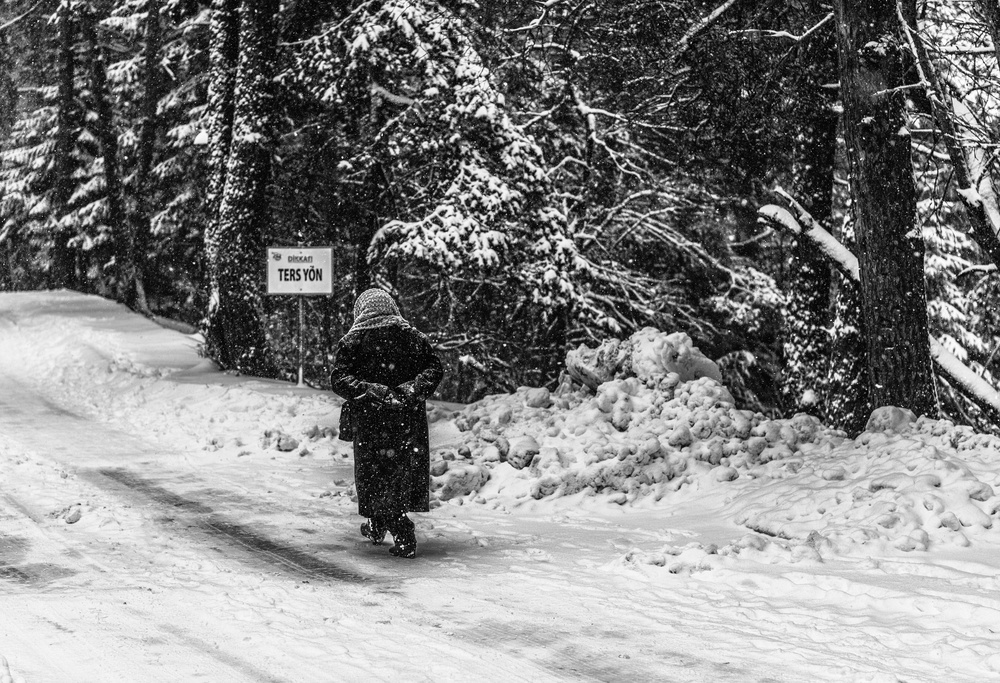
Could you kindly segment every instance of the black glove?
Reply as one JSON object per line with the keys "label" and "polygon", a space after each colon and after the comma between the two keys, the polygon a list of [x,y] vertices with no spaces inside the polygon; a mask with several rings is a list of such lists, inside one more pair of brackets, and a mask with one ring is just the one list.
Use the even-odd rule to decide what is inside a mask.
{"label": "black glove", "polygon": [[400,398],[395,391],[389,391],[381,403],[383,407],[398,409],[404,407],[404,402]]}
{"label": "black glove", "polygon": [[395,393],[404,404],[411,405],[417,402],[418,400],[417,392],[413,382],[405,382],[394,389]]}
{"label": "black glove", "polygon": [[373,383],[362,397],[365,400],[377,406],[385,408],[402,408],[404,403],[395,390],[389,389],[387,386]]}
{"label": "black glove", "polygon": [[368,386],[365,392],[357,399],[376,404],[382,404],[390,394],[390,389],[386,386],[381,384],[371,383]]}

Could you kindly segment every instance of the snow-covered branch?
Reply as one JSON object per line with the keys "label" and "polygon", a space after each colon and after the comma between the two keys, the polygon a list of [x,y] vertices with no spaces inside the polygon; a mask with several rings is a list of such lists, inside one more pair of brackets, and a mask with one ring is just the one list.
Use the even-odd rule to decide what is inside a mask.
{"label": "snow-covered branch", "polygon": [[759,209],[758,213],[762,218],[795,235],[803,237],[814,245],[842,272],[849,278],[856,282],[860,281],[858,259],[832,235],[827,231],[795,200],[783,190],[779,188],[776,192],[788,201],[797,214],[797,218],[785,208],[775,205],[767,205]]}
{"label": "snow-covered branch", "polygon": [[583,119],[587,130],[587,135],[585,147],[586,151],[586,160],[588,167],[592,163],[594,148],[598,140],[596,114],[596,110],[587,105],[582,99],[577,89],[572,84],[568,84],[568,89],[573,99],[575,107]]}
{"label": "snow-covered branch", "polygon": [[[777,192],[791,204],[802,223],[786,209],[776,205],[767,205],[759,209],[760,221],[773,224],[809,242],[827,257],[835,266],[855,283],[861,284],[857,258],[831,234],[820,226],[810,214],[783,190]],[[1000,395],[995,388],[969,368],[950,352],[933,336],[929,335],[931,357],[939,375],[974,403],[996,424],[1000,425]]]}
{"label": "snow-covered branch", "polygon": [[691,26],[678,42],[676,51],[671,61],[675,62],[684,54],[693,40],[706,30],[727,11],[740,1],[738,0],[727,0],[706,16]]}
{"label": "snow-covered branch", "polygon": [[1,32],[13,26],[33,12],[37,8],[42,5],[45,0],[39,0],[37,2],[21,14],[14,18],[9,20],[1,25],[0,26],[0,32]]}
{"label": "snow-covered branch", "polygon": [[974,273],[990,273],[997,272],[998,268],[995,264],[985,264],[981,265],[975,265],[964,269],[955,277],[962,277]]}
{"label": "snow-covered branch", "polygon": [[390,92],[385,87],[373,82],[370,87],[371,94],[397,106],[407,107],[412,106],[416,101],[412,98]]}
{"label": "snow-covered branch", "polygon": [[981,192],[983,179],[988,180],[988,174],[980,173],[978,178],[973,177],[970,160],[962,146],[953,118],[955,111],[955,101],[942,85],[935,68],[930,59],[922,37],[917,29],[915,18],[906,19],[901,0],[897,0],[897,13],[911,51],[914,57],[920,81],[927,93],[935,120],[942,133],[955,174],[956,184],[970,220],[974,239],[991,261],[1000,265],[1000,214],[995,205],[991,208],[986,207],[990,198],[984,198]]}
{"label": "snow-covered branch", "polygon": [[782,31],[759,29],[746,29],[738,31],[733,31],[733,33],[748,34],[754,34],[770,38],[790,40],[797,43],[805,40],[834,18],[833,12],[827,14],[824,18],[800,35],[796,35],[786,31]]}
{"label": "snow-covered branch", "polygon": [[562,0],[544,0],[546,1],[535,3],[543,10],[527,24],[523,26],[509,29],[505,29],[505,32],[510,33],[530,32],[540,27],[547,19],[552,8],[562,2]]}
{"label": "snow-covered branch", "polygon": [[939,52],[943,54],[972,55],[993,54],[995,51],[992,46],[986,47],[970,47],[948,46],[943,46],[938,49]]}

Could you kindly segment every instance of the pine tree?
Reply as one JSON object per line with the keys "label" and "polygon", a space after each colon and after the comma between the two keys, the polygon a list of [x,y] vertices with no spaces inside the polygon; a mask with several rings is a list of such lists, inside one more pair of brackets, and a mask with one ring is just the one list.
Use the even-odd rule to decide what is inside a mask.
{"label": "pine tree", "polygon": [[855,216],[855,227],[861,275],[861,311],[874,404],[908,407],[918,414],[937,414],[937,403],[931,367],[923,263],[924,247],[922,236],[915,228],[916,207],[909,134],[904,115],[904,67],[895,0],[836,0],[838,38],[845,135]]}
{"label": "pine tree", "polygon": [[[216,216],[205,236],[212,288],[206,332],[209,353],[225,368],[260,376],[271,376],[275,370],[261,323],[261,236],[269,214],[267,195],[274,141],[273,75],[276,39],[274,25],[278,6],[276,0],[245,1],[238,4],[228,0],[218,0],[213,7],[212,104],[218,108],[213,123],[213,188],[218,204]],[[235,78],[229,77],[235,59]]]}
{"label": "pine tree", "polygon": [[80,4],[78,11],[82,37],[86,45],[90,93],[96,115],[94,125],[97,140],[100,146],[101,173],[104,187],[104,221],[107,225],[115,263],[112,271],[119,296],[123,290],[134,287],[135,267],[134,239],[126,223],[120,169],[117,127],[108,86],[105,59],[96,32],[97,16],[94,8],[90,2]]}
{"label": "pine tree", "polygon": [[[831,231],[834,217],[834,174],[837,150],[839,116],[835,106],[836,95],[825,85],[837,80],[836,36],[832,29],[814,38],[800,53],[799,78],[792,93],[796,105],[794,114],[800,130],[796,139],[792,173],[794,181],[793,194],[820,224]],[[799,240],[794,245],[794,274],[791,278],[786,324],[788,333],[784,346],[787,379],[785,390],[795,409],[826,417],[821,409],[829,394],[841,391],[841,387],[830,384],[827,351],[831,344],[830,332],[833,308],[833,273],[830,266],[815,249]],[[819,15],[812,6],[810,16]]]}
{"label": "pine tree", "polygon": [[73,236],[72,232],[58,223],[62,213],[66,212],[73,193],[73,182],[71,177],[73,170],[73,138],[79,124],[80,112],[76,97],[75,81],[77,64],[75,52],[76,25],[73,0],[61,0],[57,11],[56,22],[59,49],[58,94],[55,107],[57,112],[54,157],[52,162],[51,205],[55,225],[53,229],[52,271],[54,285],[73,288],[79,284],[75,253],[69,243]]}

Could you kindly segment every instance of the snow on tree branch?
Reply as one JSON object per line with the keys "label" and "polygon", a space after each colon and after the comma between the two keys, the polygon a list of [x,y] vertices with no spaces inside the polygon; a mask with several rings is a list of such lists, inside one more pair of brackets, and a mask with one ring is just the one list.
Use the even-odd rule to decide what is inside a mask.
{"label": "snow on tree branch", "polygon": [[[902,2],[897,0],[897,14],[914,58],[920,81],[928,96],[935,121],[941,130],[955,174],[955,182],[972,225],[974,238],[984,252],[995,263],[1000,264],[1000,213],[995,206],[988,208],[980,191],[981,183],[988,180],[988,175],[978,162],[974,153],[967,153],[960,140],[954,120],[956,101],[942,84],[935,67],[929,57],[925,43],[917,28],[916,17],[907,17]],[[976,170],[969,167],[974,164],[980,165]]]}
{"label": "snow on tree branch", "polygon": [[[776,191],[789,202],[798,214],[798,218],[785,208],[775,205],[765,205],[758,210],[759,221],[773,224],[808,241],[829,259],[837,268],[854,282],[860,284],[860,276],[857,258],[831,234],[820,226],[804,208],[780,188]],[[995,424],[1000,424],[1000,395],[995,388],[970,369],[936,339],[929,335],[931,357],[935,364],[939,375],[979,407]],[[803,229],[803,223],[808,229]]]}
{"label": "snow on tree branch", "polygon": [[[470,37],[472,33],[464,19],[437,2],[426,0],[392,0],[362,3],[346,20],[328,27],[302,46],[296,56],[298,71],[287,79],[305,86],[317,100],[339,110],[357,109],[357,94],[366,92],[403,109],[387,122],[376,113],[368,114],[369,124],[379,127],[350,161],[352,168],[365,169],[380,155],[384,163],[408,169],[407,180],[392,187],[398,198],[395,214],[374,234],[368,260],[375,264],[396,260],[423,264],[452,277],[481,277],[523,286],[533,301],[548,310],[572,304],[587,311],[580,279],[594,273],[588,261],[581,256],[570,233],[567,217],[552,194],[545,158],[534,138],[509,118],[504,97]],[[369,111],[382,106],[374,98]],[[374,83],[372,73],[379,73],[379,83]]]}
{"label": "snow on tree branch", "polygon": [[[788,201],[798,215],[798,220],[785,208],[774,205],[766,205],[757,211],[761,217],[796,235],[803,236],[817,247],[841,272],[854,281],[860,281],[858,259],[833,236],[827,231],[795,200],[779,187],[776,192]],[[807,227],[804,231],[802,224]]]}

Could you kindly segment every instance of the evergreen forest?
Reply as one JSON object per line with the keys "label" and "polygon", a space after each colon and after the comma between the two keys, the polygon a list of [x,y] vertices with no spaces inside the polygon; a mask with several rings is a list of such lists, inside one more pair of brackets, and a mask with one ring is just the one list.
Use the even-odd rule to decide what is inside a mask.
{"label": "evergreen forest", "polygon": [[806,412],[849,431],[861,430],[874,405],[897,405],[995,431],[1000,423],[1000,369],[998,144],[1000,134],[1000,7],[995,0],[6,0],[0,8],[0,290],[68,288],[114,299],[142,314],[204,334],[204,353],[230,372],[294,380],[298,365],[298,299],[264,294],[266,247],[330,246],[336,274],[332,296],[305,298],[305,380],[322,389],[335,344],[350,326],[356,294],[374,285],[392,291],[407,319],[430,336],[449,369],[439,397],[464,402],[523,386],[556,386],[568,351],[650,327],[686,333],[720,368],[739,406],[774,416]]}

